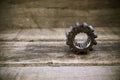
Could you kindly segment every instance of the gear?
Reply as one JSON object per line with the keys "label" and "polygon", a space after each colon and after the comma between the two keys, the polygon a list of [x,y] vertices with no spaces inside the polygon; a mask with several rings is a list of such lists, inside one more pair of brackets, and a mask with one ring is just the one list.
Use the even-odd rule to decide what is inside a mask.
{"label": "gear", "polygon": [[[87,23],[84,22],[81,26],[79,23],[75,23],[77,24],[73,27],[73,26],[70,27],[70,31],[66,33],[66,38],[67,36],[66,43],[69,47],[70,49],[70,50],[76,53],[81,53],[82,52],[86,53],[90,50],[91,51],[94,49],[92,48],[94,44],[95,46],[97,43],[95,39],[96,37],[97,39],[97,35],[94,31],[93,27],[92,26],[87,24]],[[75,38],[77,34],[79,34],[80,33],[85,33],[87,35],[87,39],[84,43],[80,43],[76,42]]]}

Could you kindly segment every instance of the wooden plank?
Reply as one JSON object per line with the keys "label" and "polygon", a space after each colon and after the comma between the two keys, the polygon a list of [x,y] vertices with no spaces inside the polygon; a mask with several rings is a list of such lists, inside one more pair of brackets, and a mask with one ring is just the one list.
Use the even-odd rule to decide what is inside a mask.
{"label": "wooden plank", "polygon": [[35,0],[37,1],[29,0],[22,0],[18,1],[13,0],[9,1],[6,1],[2,3],[1,2],[0,20],[0,25],[1,25],[0,29],[13,28],[28,28],[30,27],[34,28],[38,27],[42,28],[45,27],[66,27],[76,22],[77,21],[83,22],[85,21],[95,26],[100,26],[98,27],[104,26],[102,27],[109,26],[118,26],[119,28],[120,18],[120,12],[119,1],[111,0],[93,0],[90,2],[87,0],[70,0],[72,1],[64,0],[51,0],[53,1],[45,0]]}
{"label": "wooden plank", "polygon": [[[69,29],[70,28],[41,28],[43,29],[39,28],[33,28],[29,29],[16,29],[18,30],[14,29],[12,31],[12,29],[10,30],[2,31],[0,35],[0,40],[3,41],[65,41],[66,37],[65,33],[66,34],[67,31],[68,33]],[[95,31],[97,32],[98,36],[97,40],[100,41],[105,40],[109,41],[110,40],[120,40],[120,36],[118,35],[120,35],[119,31],[120,31],[119,27],[109,27],[111,28],[107,27],[95,27]],[[81,40],[83,37],[85,36],[81,36]]]}
{"label": "wooden plank", "polygon": [[[48,28],[55,27],[65,27],[63,28],[70,26],[72,24],[73,24],[78,21],[80,22],[84,22],[84,21],[88,22],[88,23],[98,27],[99,25],[99,27],[104,26],[102,27],[109,26],[116,26],[114,27],[119,26],[120,20],[119,21],[120,15],[119,16],[120,12],[120,9],[111,9],[105,10],[107,9],[99,10],[71,10],[67,9],[63,10],[55,9],[47,9],[41,8],[43,9],[35,8],[29,8],[31,9],[25,8],[19,8],[20,7],[16,8],[8,9],[1,10],[1,14],[0,19],[1,17],[0,23],[1,27],[0,29],[5,28],[5,29],[10,28],[10,29],[13,28],[30,28],[28,27],[37,28],[35,27],[45,28],[46,26],[46,28],[50,27]],[[8,12],[9,14],[9,15],[7,14]]]}
{"label": "wooden plank", "polygon": [[117,0],[90,0],[92,1],[86,0],[35,0],[37,1],[31,0],[16,0],[18,1],[14,0],[9,0],[11,1],[7,0],[4,0],[2,4],[6,3],[10,5],[18,5],[18,6],[31,8],[32,7],[39,7],[54,8],[60,8],[64,9],[68,8],[73,9],[88,9],[86,10],[91,9],[101,9],[105,8],[103,9],[114,8],[119,8],[119,1]]}
{"label": "wooden plank", "polygon": [[[6,67],[1,67],[2,72],[0,72],[0,77],[1,77],[0,79],[3,80],[49,80],[47,79],[54,80],[67,80],[65,79],[74,80],[99,80],[103,79],[101,80],[119,80],[120,78],[119,76],[120,72],[120,66],[83,66],[75,67],[71,66],[73,67],[8,67],[10,68]],[[15,74],[16,72],[17,74],[17,75]],[[7,73],[8,72],[10,73]]]}
{"label": "wooden plank", "polygon": [[66,42],[4,42],[3,45],[1,41],[1,47],[0,45],[1,50],[0,57],[0,66],[34,66],[51,65],[119,65],[120,63],[120,53],[119,55],[120,49],[119,51],[120,44],[119,46],[120,42],[118,41],[100,41],[97,46],[94,46],[94,50],[90,52],[86,55],[77,55],[71,52],[65,43]]}
{"label": "wooden plank", "polygon": [[[112,28],[106,27],[96,27],[95,29],[98,34],[98,39],[96,39],[98,43],[98,45],[94,46],[94,51],[92,51],[87,55],[77,55],[71,52],[65,42],[65,32],[69,30],[65,28],[52,28],[48,29],[48,28],[41,29],[39,28],[27,29],[15,30],[17,29],[2,31],[0,35],[1,42],[0,43],[0,62],[1,66],[26,66],[49,65],[60,65],[58,64],[65,65],[119,65],[120,63],[120,53],[119,55],[120,49],[119,51],[120,43],[119,28],[117,27],[110,27]],[[15,36],[13,37],[12,35],[14,34]],[[82,40],[82,39],[83,38],[79,39]],[[83,37],[85,36],[80,36]]]}

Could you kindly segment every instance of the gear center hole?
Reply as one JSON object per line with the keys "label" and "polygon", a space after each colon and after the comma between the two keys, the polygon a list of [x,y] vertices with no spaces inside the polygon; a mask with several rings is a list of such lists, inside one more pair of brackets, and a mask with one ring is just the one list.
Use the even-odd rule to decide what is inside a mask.
{"label": "gear center hole", "polygon": [[75,46],[78,48],[82,49],[88,47],[90,44],[90,40],[87,34],[82,32],[82,33],[77,34],[75,37]]}

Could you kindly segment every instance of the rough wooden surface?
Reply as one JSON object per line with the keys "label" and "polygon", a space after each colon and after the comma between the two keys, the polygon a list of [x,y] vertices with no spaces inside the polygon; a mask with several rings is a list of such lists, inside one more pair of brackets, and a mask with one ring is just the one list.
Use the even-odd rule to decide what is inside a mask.
{"label": "rough wooden surface", "polygon": [[[0,40],[3,41],[29,41],[27,42],[31,41],[35,42],[36,41],[65,41],[66,37],[66,32],[70,30],[69,27],[67,28],[41,28],[43,29],[37,28],[21,29],[8,29],[0,32]],[[94,27],[94,28],[98,35],[99,37],[95,40],[102,41],[100,40],[105,41],[113,41],[111,40],[115,41],[119,41],[120,39],[119,27]],[[79,39],[81,40],[84,36],[81,36]]]}
{"label": "rough wooden surface", "polygon": [[[0,0],[0,80],[49,80],[88,80],[120,80],[119,74],[120,74],[120,36],[120,0]],[[87,22],[95,27],[96,32],[99,34],[97,39],[98,45],[94,46],[94,50],[86,54],[81,54],[77,55],[71,52],[65,42],[65,32],[67,32],[70,25],[74,25],[76,21],[83,22]],[[82,40],[83,36],[79,39]]]}
{"label": "rough wooden surface", "polygon": [[47,79],[52,80],[69,80],[67,79],[72,80],[120,80],[120,75],[119,77],[120,71],[120,67],[118,66],[85,66],[75,67],[71,66],[73,67],[0,67],[0,80],[49,80]]}
{"label": "rough wooden surface", "polygon": [[86,0],[34,0],[5,0],[0,3],[0,29],[23,28],[38,28],[36,27],[43,28],[62,27],[64,28],[69,26],[77,21],[83,22],[85,21],[97,27],[111,27],[118,26],[119,28],[120,22],[120,1],[118,0],[90,0],[92,1]]}
{"label": "rough wooden surface", "polygon": [[[96,27],[95,29],[98,34],[98,38],[96,39],[98,43],[98,45],[94,46],[94,50],[90,52],[86,55],[87,54],[81,55],[77,55],[71,52],[65,42],[66,37],[65,36],[65,32],[69,30],[65,28],[55,28],[47,29],[49,28],[43,29],[24,29],[10,30],[2,31],[0,35],[0,41],[1,39],[0,46],[0,62],[1,66],[32,66],[51,65],[93,65],[120,65],[120,49],[119,51],[120,43],[120,31],[119,27],[110,27],[112,28],[106,27]],[[80,40],[82,40],[82,37],[85,37],[83,36],[81,36]]]}

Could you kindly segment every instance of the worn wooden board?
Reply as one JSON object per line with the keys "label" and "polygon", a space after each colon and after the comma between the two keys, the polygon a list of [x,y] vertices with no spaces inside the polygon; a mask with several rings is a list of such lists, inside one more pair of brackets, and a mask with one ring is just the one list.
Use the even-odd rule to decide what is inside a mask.
{"label": "worn wooden board", "polygon": [[[58,65],[119,65],[120,63],[120,49],[119,51],[120,43],[120,35],[119,31],[120,31],[119,27],[110,27],[112,28],[106,27],[96,27],[95,29],[98,34],[98,38],[96,39],[98,43],[98,45],[94,46],[94,50],[90,52],[87,54],[81,55],[83,54],[77,55],[71,52],[65,42],[65,32],[69,30],[65,28],[53,28],[47,29],[49,28],[39,29],[40,28],[32,29],[24,29],[10,30],[2,31],[0,35],[0,41],[1,39],[0,46],[0,65],[3,66],[32,66],[51,65],[53,66]],[[85,37],[83,36],[81,36],[80,40],[82,40],[82,37]]]}
{"label": "worn wooden board", "polygon": [[[23,29],[10,29],[3,31],[1,31],[0,38],[1,41],[65,41],[66,39],[66,34],[65,36],[66,32],[70,31],[69,30],[69,26],[68,28],[41,28],[43,29],[39,28],[35,28]],[[119,27],[94,27],[97,34],[98,34],[98,38],[95,40],[102,41],[100,40],[105,41],[105,40],[108,41],[115,40],[119,41],[120,39]],[[81,39],[85,36],[81,36],[81,38],[79,39]]]}
{"label": "worn wooden board", "polygon": [[[86,64],[104,64],[119,64],[120,58],[119,50],[120,44],[120,32],[119,28],[120,22],[120,11],[119,0],[90,0],[92,1],[86,0],[34,0],[1,0],[0,3],[0,58],[1,64],[13,64],[25,64],[31,64],[31,62],[36,64],[41,63],[57,63],[65,64],[68,63],[71,65],[72,63],[77,64],[75,63]],[[98,37],[96,40],[98,41],[98,45],[94,47],[94,51],[91,52],[87,55],[76,55],[70,52],[68,47],[67,47],[65,43],[65,38],[66,40],[65,34],[68,30],[69,25],[74,25],[77,21],[81,22],[81,23],[85,21],[94,26],[97,33],[98,33]],[[85,36],[81,36],[81,40]]]}
{"label": "worn wooden board", "polygon": [[[70,9],[68,8],[73,9],[88,9],[86,10],[91,9],[105,9],[114,8],[118,8],[120,3],[119,4],[119,0],[90,0],[92,1],[86,0],[34,0],[36,1],[32,0],[16,0],[18,1],[14,0],[1,0],[2,5],[3,4],[7,3],[5,4],[18,5],[29,8],[34,7],[34,8],[38,7],[53,8]],[[5,6],[9,8],[11,7],[9,6]]]}
{"label": "worn wooden board", "polygon": [[120,80],[120,75],[119,77],[120,71],[120,66],[85,66],[73,67],[75,66],[69,67],[48,67],[44,66],[46,67],[0,67],[0,79],[3,80],[49,80],[47,79],[54,80],[67,80],[65,79],[74,80],[97,80],[95,79],[100,80]]}
{"label": "worn wooden board", "polygon": [[120,9],[119,4],[120,6],[120,1],[118,0],[91,0],[93,1],[85,0],[34,0],[36,1],[32,0],[4,0],[4,1],[0,3],[0,29],[10,29],[17,28],[15,29],[22,28],[38,28],[36,27],[43,28],[48,28],[57,27],[61,28],[61,27],[65,28],[71,25],[75,25],[73,24],[78,21],[82,23],[83,21],[88,22],[88,23],[97,27],[109,27],[118,26],[119,28],[120,22]]}

